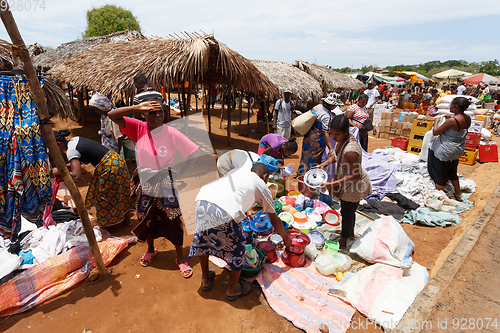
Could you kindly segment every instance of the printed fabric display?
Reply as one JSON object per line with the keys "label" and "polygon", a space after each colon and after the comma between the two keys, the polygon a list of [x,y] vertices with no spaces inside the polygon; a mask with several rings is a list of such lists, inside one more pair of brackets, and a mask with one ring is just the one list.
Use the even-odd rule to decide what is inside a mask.
{"label": "printed fabric display", "polygon": [[47,159],[47,154],[44,146],[36,107],[26,78],[18,76],[0,76],[0,237],[16,240],[21,227],[21,215],[40,226],[44,223],[42,219],[45,203],[51,201],[52,190],[50,186],[50,180]]}

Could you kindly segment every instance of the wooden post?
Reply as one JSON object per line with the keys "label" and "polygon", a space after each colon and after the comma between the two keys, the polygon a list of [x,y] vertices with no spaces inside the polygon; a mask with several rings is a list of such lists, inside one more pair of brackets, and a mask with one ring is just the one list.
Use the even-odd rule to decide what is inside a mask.
{"label": "wooden post", "polygon": [[82,121],[83,126],[86,126],[86,122],[84,112],[84,106],[83,89],[81,88],[77,90],[77,96],[79,113]]}
{"label": "wooden post", "polygon": [[224,109],[224,105],[225,101],[227,104],[227,99],[226,94],[222,94],[221,103],[221,108],[220,125],[220,129],[222,129],[223,117]]}
{"label": "wooden post", "polygon": [[[266,98],[265,118],[267,126],[267,134],[269,134],[269,120],[267,116],[268,112],[269,104],[269,102]],[[274,124],[274,119],[273,121]],[[273,117],[274,118],[274,114]]]}
{"label": "wooden post", "polygon": [[185,110],[185,114],[183,115],[187,116],[189,115],[191,104],[190,106],[192,91],[192,78],[190,78],[190,80],[188,83],[188,90],[186,96]]}
{"label": "wooden post", "polygon": [[180,84],[181,86],[180,94],[179,99],[180,102],[181,100],[183,105],[180,109],[181,113],[180,111],[181,118],[184,117],[185,113],[184,111],[186,106],[185,95],[185,91],[184,86],[185,82],[183,81],[182,80]]}
{"label": "wooden post", "polygon": [[167,86],[167,91],[168,105],[169,121],[171,118],[171,113],[170,100],[171,96],[170,91],[170,83],[168,83]]}
{"label": "wooden post", "polygon": [[247,125],[250,125],[250,109],[251,111],[250,101],[248,101],[248,106],[247,121]]}
{"label": "wooden post", "polygon": [[65,162],[60,152],[54,136],[50,122],[46,121],[49,117],[45,96],[40,86],[36,72],[26,46],[21,36],[14,19],[10,10],[0,11],[0,17],[11,39],[13,44],[19,48],[19,56],[24,64],[24,70],[30,86],[38,112],[42,119],[41,124],[44,142],[49,150],[49,154],[59,171],[67,187],[71,194],[80,215],[83,227],[100,276],[106,274],[106,269],[96,241],[94,233],[83,199],[68,170]]}
{"label": "wooden post", "polygon": [[239,100],[239,108],[240,114],[239,125],[241,125],[242,119],[242,111],[243,111],[242,107],[243,93],[240,89]]}
{"label": "wooden post", "polygon": [[208,126],[209,136],[211,136],[211,114],[210,110],[211,106],[211,87],[212,85],[209,79],[208,86],[209,87],[208,94],[207,112],[208,120]]}
{"label": "wooden post", "polygon": [[231,83],[229,78],[228,81],[228,108],[227,119],[228,123],[227,130],[227,145],[230,146],[231,142],[231,113],[233,105],[233,102],[234,96],[231,90]]}
{"label": "wooden post", "polygon": [[89,91],[87,87],[84,88],[86,103],[88,107],[89,104]]}

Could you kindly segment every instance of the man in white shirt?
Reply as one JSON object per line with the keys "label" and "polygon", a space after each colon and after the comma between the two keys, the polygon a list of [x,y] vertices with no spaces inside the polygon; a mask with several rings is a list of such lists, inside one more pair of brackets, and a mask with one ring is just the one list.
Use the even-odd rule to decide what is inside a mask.
{"label": "man in white shirt", "polygon": [[243,267],[245,256],[245,238],[242,234],[240,222],[247,217],[251,219],[250,209],[258,202],[262,205],[262,212],[267,213],[274,228],[284,240],[285,245],[291,245],[291,239],[285,231],[282,222],[275,212],[273,199],[267,185],[269,173],[267,166],[261,163],[255,163],[250,171],[244,168],[231,170],[227,175],[204,186],[200,190],[196,198],[196,220],[197,226],[190,249],[189,257],[198,256],[202,272],[201,291],[210,291],[216,271],[209,269],[209,255],[223,259],[231,269],[230,281],[225,296],[230,302],[250,293],[253,285],[245,281],[239,281],[240,274]]}
{"label": "man in white shirt", "polygon": [[289,140],[291,135],[292,117],[292,113],[294,109],[295,105],[291,100],[291,91],[292,90],[288,89],[283,92],[283,97],[276,101],[274,108],[275,112],[274,117],[274,123],[273,128],[275,128],[277,133]]}
{"label": "man in white shirt", "polygon": [[457,89],[457,95],[465,95],[465,92],[467,89],[464,83],[462,83]]}
{"label": "man in white shirt", "polygon": [[370,120],[373,121],[373,114],[374,110],[373,106],[376,102],[380,100],[380,94],[378,90],[377,90],[373,81],[369,81],[371,82],[368,82],[368,89],[363,92],[368,96],[368,101],[366,107],[368,111],[370,116]]}
{"label": "man in white shirt", "polygon": [[490,95],[490,91],[489,86],[486,86],[483,91],[484,93],[485,98],[486,96]]}

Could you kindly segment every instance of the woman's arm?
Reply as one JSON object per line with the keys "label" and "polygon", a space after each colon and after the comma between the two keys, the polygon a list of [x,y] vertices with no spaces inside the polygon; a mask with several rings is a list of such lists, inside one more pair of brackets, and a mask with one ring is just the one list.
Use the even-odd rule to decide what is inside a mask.
{"label": "woman's arm", "polygon": [[263,152],[262,154],[271,155],[272,155],[273,149],[272,147],[267,147]]}
{"label": "woman's arm", "polygon": [[119,108],[109,111],[107,115],[114,122],[120,126],[125,128],[125,121],[123,117],[127,115],[127,114],[139,112],[140,113],[145,113],[155,111],[162,111],[162,105],[157,102],[144,102],[137,105]]}
{"label": "woman's arm", "polygon": [[330,135],[328,131],[323,130],[324,137],[326,145],[328,148],[329,149],[328,154],[330,156],[332,156],[334,152],[331,144]]}
{"label": "woman's arm", "polygon": [[452,128],[453,128],[454,125],[456,125],[456,121],[452,118],[448,116],[448,120],[447,118],[444,123],[439,126],[439,121],[440,123],[441,118],[435,120],[435,122],[433,128],[433,135],[437,136],[446,131],[447,129]]}
{"label": "woman's arm", "polygon": [[348,165],[349,169],[349,174],[346,176],[340,179],[322,184],[321,187],[325,188],[326,187],[330,187],[334,185],[344,185],[352,181],[358,180],[361,176],[361,163],[358,162],[359,157],[356,152],[349,152],[344,154],[344,159]]}
{"label": "woman's arm", "polygon": [[346,115],[349,119],[350,126],[353,127],[355,126],[352,120],[352,118],[354,114],[354,112],[352,111],[346,111]]}

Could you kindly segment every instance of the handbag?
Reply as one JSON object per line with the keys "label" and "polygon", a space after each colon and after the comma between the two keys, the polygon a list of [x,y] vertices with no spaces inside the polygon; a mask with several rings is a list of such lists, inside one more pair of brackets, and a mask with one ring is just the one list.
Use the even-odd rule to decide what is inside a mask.
{"label": "handbag", "polygon": [[374,127],[372,121],[369,119],[367,119],[363,122],[360,121],[353,118],[350,118],[353,120],[363,125],[364,129],[367,129],[365,130],[370,131],[374,129]]}
{"label": "handbag", "polygon": [[316,114],[314,111],[310,110],[296,117],[292,122],[292,127],[295,131],[297,133],[303,136],[309,131],[315,122],[316,120]]}

